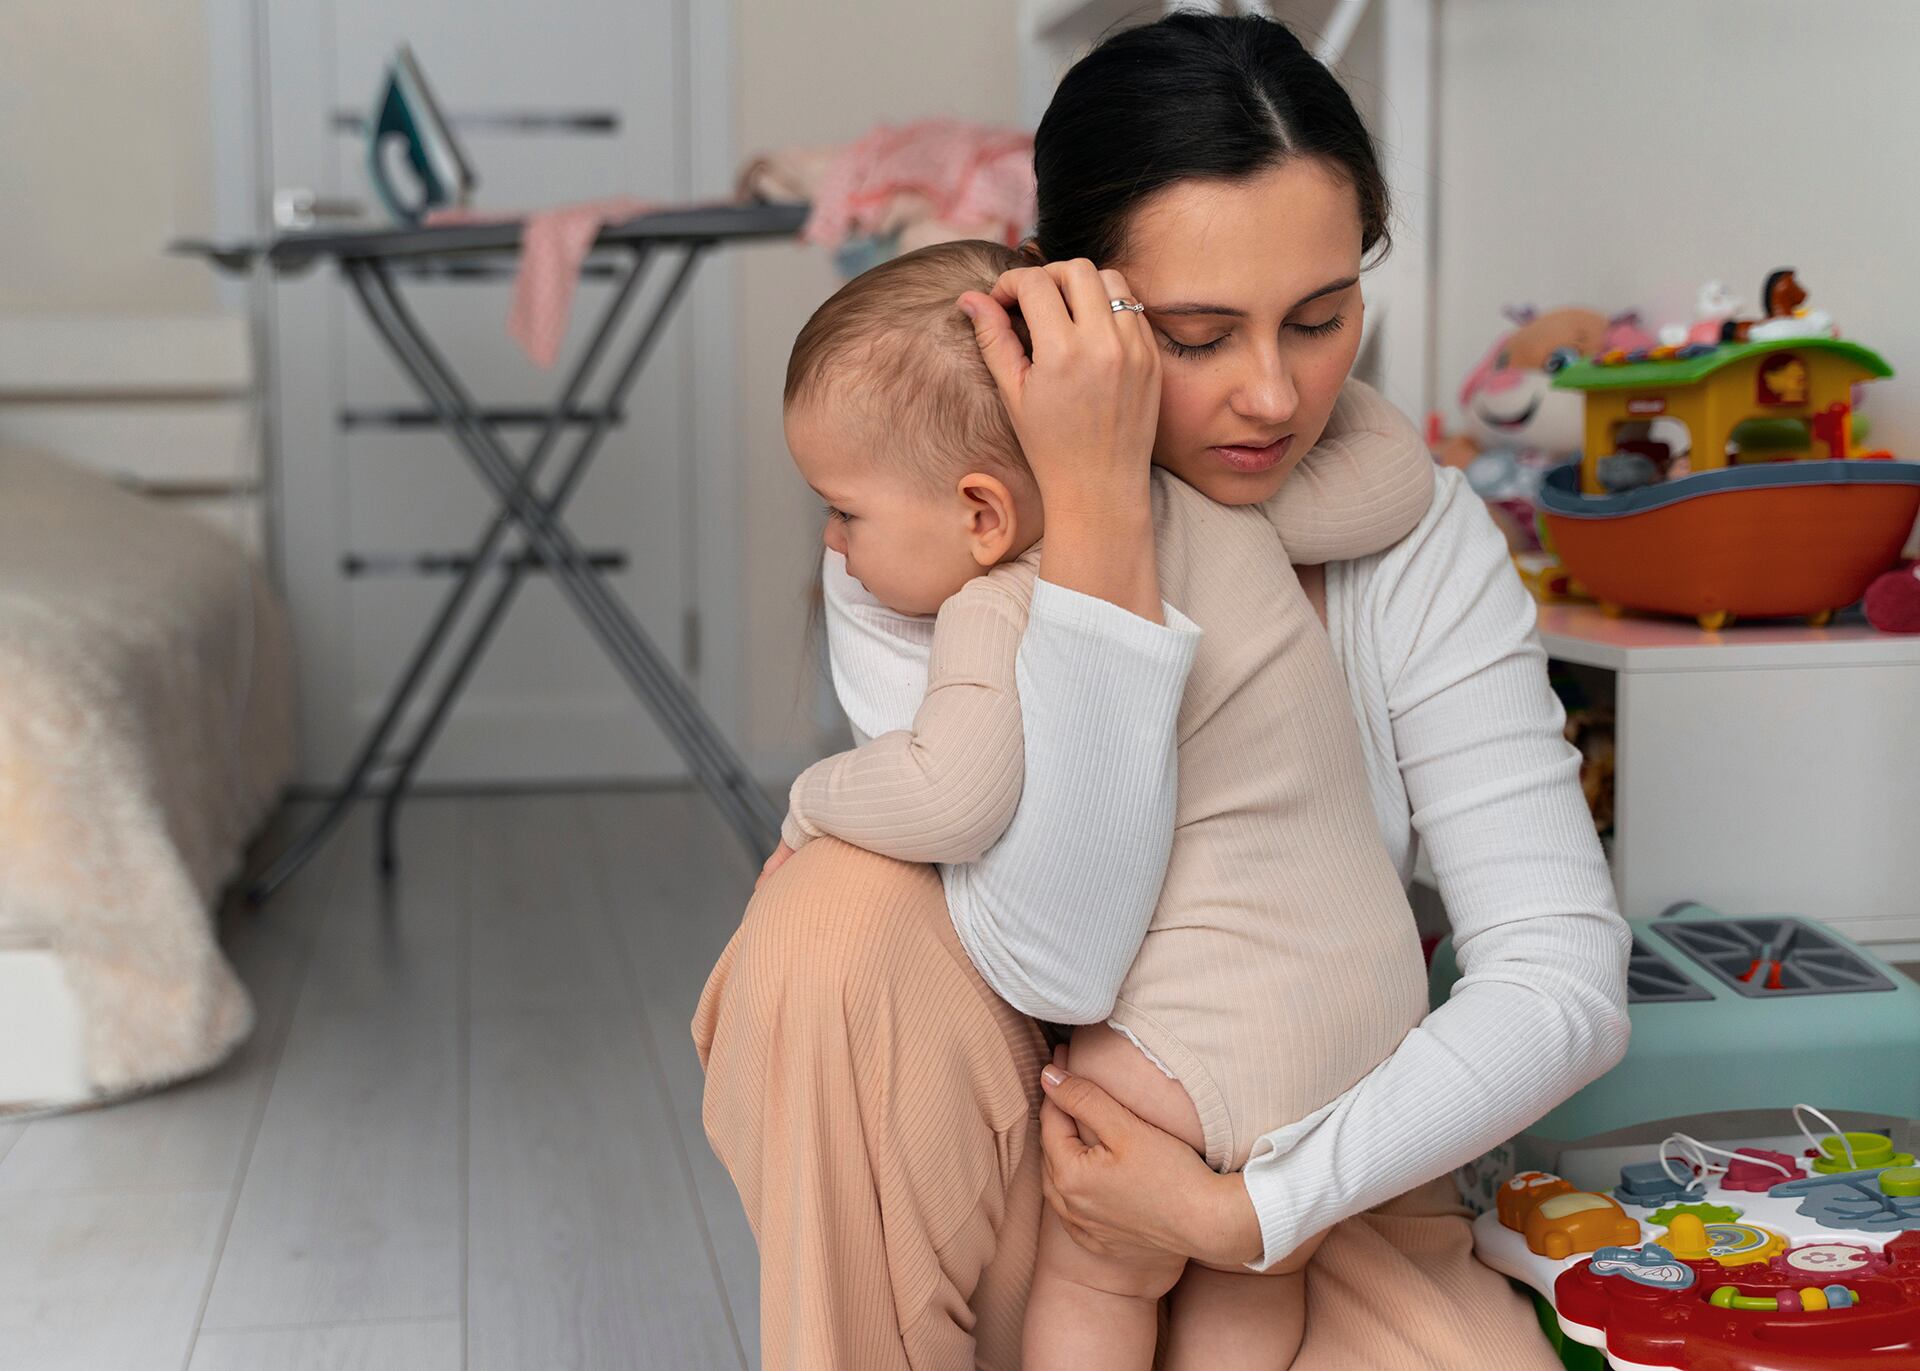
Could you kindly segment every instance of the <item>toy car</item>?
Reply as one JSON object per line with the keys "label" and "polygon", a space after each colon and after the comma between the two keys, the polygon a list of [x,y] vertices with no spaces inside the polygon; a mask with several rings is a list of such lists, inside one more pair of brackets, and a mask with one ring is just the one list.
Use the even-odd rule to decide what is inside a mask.
{"label": "toy car", "polygon": [[1626,1246],[1640,1241],[1641,1227],[1612,1197],[1576,1189],[1562,1178],[1535,1171],[1516,1176],[1500,1190],[1496,1209],[1501,1223],[1522,1234],[1532,1252],[1556,1260],[1608,1246]]}

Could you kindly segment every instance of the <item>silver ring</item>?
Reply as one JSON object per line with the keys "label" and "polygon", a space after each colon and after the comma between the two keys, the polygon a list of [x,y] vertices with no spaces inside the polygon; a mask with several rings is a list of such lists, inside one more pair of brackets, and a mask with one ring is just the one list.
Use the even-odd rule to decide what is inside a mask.
{"label": "silver ring", "polygon": [[1145,311],[1145,307],[1142,303],[1131,302],[1118,298],[1110,299],[1112,313],[1130,312],[1142,315]]}

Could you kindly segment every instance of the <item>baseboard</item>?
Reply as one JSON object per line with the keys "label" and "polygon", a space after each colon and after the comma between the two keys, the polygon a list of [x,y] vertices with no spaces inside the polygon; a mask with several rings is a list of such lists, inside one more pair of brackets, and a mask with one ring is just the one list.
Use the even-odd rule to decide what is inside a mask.
{"label": "baseboard", "polygon": [[50,949],[39,947],[0,947],[0,1110],[81,1099],[88,1093],[80,1013],[58,959]]}

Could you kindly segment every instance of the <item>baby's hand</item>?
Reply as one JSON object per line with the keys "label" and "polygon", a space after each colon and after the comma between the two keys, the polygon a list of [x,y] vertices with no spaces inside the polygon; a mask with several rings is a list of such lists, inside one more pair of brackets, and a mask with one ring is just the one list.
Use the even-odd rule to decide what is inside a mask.
{"label": "baby's hand", "polygon": [[762,883],[776,871],[786,860],[794,855],[795,850],[783,840],[765,862],[756,880],[754,889],[756,893]]}

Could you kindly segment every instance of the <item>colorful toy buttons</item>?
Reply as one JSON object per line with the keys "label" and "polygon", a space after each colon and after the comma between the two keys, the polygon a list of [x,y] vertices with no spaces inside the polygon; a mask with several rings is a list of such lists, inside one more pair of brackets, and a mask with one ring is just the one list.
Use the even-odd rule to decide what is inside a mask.
{"label": "colorful toy buttons", "polygon": [[[1651,1208],[1679,1201],[1695,1201],[1704,1198],[1704,1185],[1696,1179],[1676,1180],[1668,1169],[1669,1163],[1655,1161],[1627,1164],[1620,1168],[1620,1182],[1612,1194],[1618,1200]],[[1686,1168],[1684,1163],[1674,1164],[1684,1175]]]}
{"label": "colorful toy buttons", "polygon": [[1649,1244],[1638,1248],[1604,1246],[1594,1253],[1588,1268],[1596,1276],[1616,1277],[1655,1289],[1684,1290],[1691,1287],[1696,1279],[1693,1269],[1659,1244]]}
{"label": "colorful toy buttons", "polygon": [[1787,1240],[1783,1235],[1757,1225],[1741,1223],[1704,1223],[1696,1214],[1678,1213],[1658,1242],[1679,1259],[1691,1261],[1713,1260],[1725,1268],[1765,1262],[1787,1249]]}
{"label": "colorful toy buttons", "polygon": [[1744,1147],[1736,1150],[1719,1184],[1723,1190],[1765,1192],[1784,1181],[1798,1178],[1804,1173],[1797,1159],[1788,1154],[1759,1148]]}
{"label": "colorful toy buttons", "polygon": [[1726,1285],[1716,1288],[1708,1299],[1717,1308],[1769,1312],[1816,1312],[1854,1307],[1861,1302],[1858,1294],[1848,1287],[1836,1284],[1822,1288],[1809,1286],[1798,1289],[1781,1289],[1770,1295],[1747,1295],[1734,1286]]}
{"label": "colorful toy buttons", "polygon": [[1829,1135],[1821,1140],[1819,1154],[1810,1162],[1813,1172],[1828,1175],[1841,1174],[1883,1167],[1911,1168],[1915,1161],[1914,1155],[1895,1152],[1890,1137],[1881,1133],[1848,1131],[1843,1141],[1839,1136]]}

